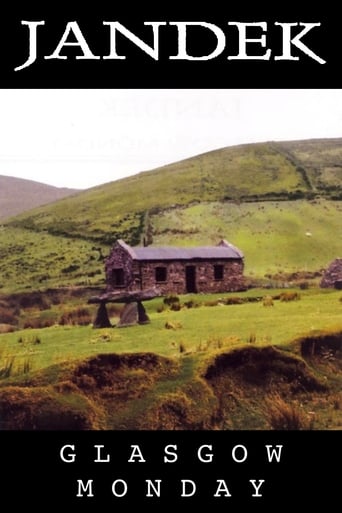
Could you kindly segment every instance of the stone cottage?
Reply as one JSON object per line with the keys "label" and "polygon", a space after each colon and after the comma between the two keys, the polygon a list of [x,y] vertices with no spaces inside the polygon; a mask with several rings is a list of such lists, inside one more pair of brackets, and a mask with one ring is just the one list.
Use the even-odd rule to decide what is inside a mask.
{"label": "stone cottage", "polygon": [[107,292],[144,290],[154,288],[158,288],[163,295],[173,293],[177,294],[192,293],[219,293],[244,290],[245,288],[243,273],[244,267],[244,256],[240,250],[225,240],[221,241],[217,246],[208,246],[183,248],[177,247],[131,247],[122,240],[118,240],[114,245],[105,263]]}

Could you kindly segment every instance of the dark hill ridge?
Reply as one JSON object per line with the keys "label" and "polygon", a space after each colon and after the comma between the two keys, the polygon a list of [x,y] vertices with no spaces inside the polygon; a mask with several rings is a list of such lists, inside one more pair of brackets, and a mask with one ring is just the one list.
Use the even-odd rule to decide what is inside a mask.
{"label": "dark hill ridge", "polygon": [[51,203],[66,197],[78,192],[76,189],[60,188],[29,180],[7,176],[0,175],[0,220],[20,214],[35,207]]}

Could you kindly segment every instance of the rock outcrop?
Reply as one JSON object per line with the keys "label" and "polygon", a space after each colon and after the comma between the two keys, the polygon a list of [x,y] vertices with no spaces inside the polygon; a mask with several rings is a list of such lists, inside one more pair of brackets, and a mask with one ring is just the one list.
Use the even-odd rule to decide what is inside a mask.
{"label": "rock outcrop", "polygon": [[342,258],[336,258],[329,266],[323,275],[320,285],[323,288],[331,288],[342,289]]}

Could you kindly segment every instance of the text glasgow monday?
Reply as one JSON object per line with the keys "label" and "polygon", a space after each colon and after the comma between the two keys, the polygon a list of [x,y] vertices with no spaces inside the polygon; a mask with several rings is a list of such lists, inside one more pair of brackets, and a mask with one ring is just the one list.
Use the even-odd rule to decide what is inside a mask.
{"label": "text glasgow monday", "polygon": [[[88,475],[86,479],[79,476],[73,486],[75,497],[94,497],[96,493],[96,484],[93,478]],[[221,477],[213,481],[209,487],[213,497],[233,497],[234,483]],[[213,444],[201,444],[193,454],[194,462],[205,465],[214,463],[216,453]],[[255,467],[253,473],[246,482],[246,493],[252,498],[263,497],[263,490],[266,482],[264,478],[255,478]],[[121,498],[125,497],[132,492],[131,485],[126,479],[116,476],[110,484],[111,493],[114,497]],[[181,497],[193,497],[197,492],[197,484],[195,480],[184,477],[184,470],[177,487]],[[141,446],[137,444],[131,444],[127,449],[126,463],[139,465],[147,463]],[[160,456],[160,463],[172,465],[179,461],[178,444],[166,444]],[[236,444],[231,448],[230,455],[232,463],[240,465],[246,463],[249,458],[248,448],[242,444]],[[68,464],[75,464],[78,457],[78,452],[75,444],[66,444],[61,447],[59,455],[62,462]],[[110,464],[112,460],[111,454],[106,449],[104,445],[93,445],[92,461],[96,464]],[[146,497],[155,497],[160,498],[163,490],[163,479],[145,479]],[[267,464],[279,464],[281,461],[283,445],[269,445],[264,445]],[[229,467],[225,464],[224,468],[226,473]],[[112,467],[111,475],[116,474]],[[136,492],[133,485],[133,497]]]}
{"label": "text glasgow monday", "polygon": [[[167,37],[176,51],[166,58],[170,60],[187,61],[209,61],[223,55],[229,60],[256,61],[297,61],[305,56],[320,64],[327,62],[309,47],[310,33],[315,34],[322,27],[320,22],[275,22],[271,24],[264,21],[252,22],[230,21],[221,26],[203,21],[145,21],[139,32],[144,31],[144,39],[118,21],[103,21],[101,27],[107,40],[103,55],[97,55],[87,40],[88,36],[77,21],[70,21],[61,27],[60,35],[52,42],[48,24],[44,21],[28,21],[22,20],[21,24],[28,38],[28,56],[25,62],[15,67],[16,72],[31,66],[37,59],[49,60],[54,59],[65,60],[69,59],[84,60],[123,60],[127,58],[126,52],[118,49],[118,41],[127,40],[141,50],[142,54],[157,62],[162,58],[160,50],[162,38]],[[46,55],[41,52],[38,43],[43,38],[54,50]],[[200,53],[190,49],[196,46],[196,41],[200,43]],[[74,48],[77,55],[70,55],[70,48]],[[203,48],[204,39],[208,44],[207,48]],[[64,54],[68,49],[68,55]]]}

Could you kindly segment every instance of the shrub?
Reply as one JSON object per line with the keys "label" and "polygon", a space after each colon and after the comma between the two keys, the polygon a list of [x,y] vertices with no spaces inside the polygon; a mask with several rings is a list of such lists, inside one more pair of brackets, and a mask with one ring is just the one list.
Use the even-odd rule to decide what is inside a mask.
{"label": "shrub", "polygon": [[194,308],[196,308],[200,306],[200,303],[199,302],[195,302],[193,299],[185,302],[184,301],[184,306],[189,309]]}
{"label": "shrub", "polygon": [[80,269],[80,266],[76,264],[72,264],[68,266],[64,268],[63,268],[61,272],[64,274],[66,274],[74,272]]}
{"label": "shrub", "polygon": [[299,293],[297,292],[292,292],[288,291],[280,294],[280,301],[288,301],[299,300],[301,297]]}
{"label": "shrub", "polygon": [[204,303],[204,306],[211,307],[218,306],[218,300],[209,300]]}
{"label": "shrub", "polygon": [[180,303],[180,300],[178,296],[176,295],[170,294],[165,297],[163,301],[165,305],[170,306],[174,304]]}
{"label": "shrub", "polygon": [[52,277],[48,274],[45,274],[41,275],[38,279],[39,283],[41,283],[50,279]]}
{"label": "shrub", "polygon": [[27,359],[23,362],[22,366],[19,367],[18,372],[20,374],[25,374],[29,373],[32,369],[32,367],[31,363],[29,359]]}
{"label": "shrub", "polygon": [[21,344],[25,345],[29,344],[36,345],[41,344],[42,341],[41,338],[37,335],[30,337],[24,337],[20,336],[17,340],[18,343]]}
{"label": "shrub", "polygon": [[165,328],[168,329],[176,330],[177,329],[182,328],[182,327],[181,323],[168,321],[165,324]]}
{"label": "shrub", "polygon": [[18,319],[17,318],[12,309],[5,307],[1,307],[0,305],[0,323],[5,324],[16,324]]}
{"label": "shrub", "polygon": [[288,403],[277,394],[276,394],[265,400],[265,416],[272,429],[277,430],[304,430],[310,428],[310,422],[308,418],[296,403]]}
{"label": "shrub", "polygon": [[3,362],[0,363],[0,379],[5,379],[11,376],[12,375],[15,357],[13,356],[11,357],[5,358]]}
{"label": "shrub", "polygon": [[257,338],[255,333],[251,333],[248,338],[247,341],[248,343],[252,344],[256,343]]}
{"label": "shrub", "polygon": [[181,342],[179,345],[179,352],[182,353],[186,352],[186,348],[184,343]]}
{"label": "shrub", "polygon": [[20,308],[26,309],[33,308],[37,308],[42,311],[47,310],[51,308],[51,306],[46,296],[39,292],[34,292],[28,293],[17,294],[16,301]]}
{"label": "shrub", "polygon": [[91,324],[92,318],[88,309],[83,307],[78,307],[80,308],[63,313],[60,319],[59,324],[64,325],[78,325],[83,326]]}
{"label": "shrub", "polygon": [[333,395],[332,400],[332,402],[334,410],[341,410],[342,408],[342,396],[341,398],[340,394],[335,394],[337,395]]}
{"label": "shrub", "polygon": [[245,302],[243,298],[239,297],[229,297],[225,299],[225,304],[228,305],[232,305],[243,304]]}
{"label": "shrub", "polygon": [[98,270],[100,269],[97,270],[88,272],[87,275],[89,278],[94,277],[98,275],[102,274],[102,270]]}
{"label": "shrub", "polygon": [[270,306],[274,306],[273,300],[272,296],[265,296],[263,299],[263,306],[267,307]]}
{"label": "shrub", "polygon": [[1,323],[0,326],[0,334],[12,333],[13,332],[17,330],[16,326],[10,325],[12,324]]}
{"label": "shrub", "polygon": [[180,311],[181,309],[181,304],[176,302],[174,303],[172,303],[170,307],[171,310],[174,311]]}
{"label": "shrub", "polygon": [[38,317],[36,318],[32,318],[28,320],[25,321],[23,327],[25,329],[40,329],[50,327],[54,325],[55,321],[52,319],[42,319]]}

